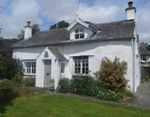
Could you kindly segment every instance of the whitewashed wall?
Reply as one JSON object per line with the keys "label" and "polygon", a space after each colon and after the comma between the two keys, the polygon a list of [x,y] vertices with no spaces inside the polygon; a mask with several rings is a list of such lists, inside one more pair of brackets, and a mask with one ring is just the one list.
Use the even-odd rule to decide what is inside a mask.
{"label": "whitewashed wall", "polygon": [[[132,52],[132,42],[130,41],[125,41],[121,40],[123,41],[110,41],[98,42],[82,44],[72,44],[68,45],[58,46],[57,47],[62,54],[69,60],[66,67],[66,74],[65,76],[71,79],[71,77],[74,72],[74,67],[73,56],[89,55],[89,70],[92,72],[89,74],[93,75],[93,73],[99,70],[101,61],[103,57],[107,57],[111,60],[114,60],[115,56],[119,57],[121,61],[125,60],[128,64],[128,68],[126,76],[125,74],[126,79],[128,79],[129,80],[128,85],[130,85],[132,91],[133,89],[133,73]],[[43,82],[42,79],[43,73],[41,72],[43,69],[43,61],[42,63],[43,49],[44,51],[45,47],[40,47],[38,48],[32,48],[18,49],[14,49],[13,57],[16,57],[22,59],[34,59],[41,55],[40,56],[37,60],[37,72],[36,77],[37,83],[36,81],[36,86],[41,87],[43,87],[42,82]],[[57,62],[53,61],[55,60],[55,56],[51,55],[53,67],[52,68],[52,78],[56,79],[55,80],[55,87],[56,85],[56,88],[60,78],[60,67],[57,60]],[[40,55],[40,53],[42,53],[42,54]]]}
{"label": "whitewashed wall", "polygon": [[111,60],[114,60],[115,56],[119,57],[121,61],[125,60],[128,64],[128,67],[127,74],[124,76],[129,80],[128,85],[130,85],[132,91],[133,89],[133,76],[132,71],[133,73],[132,64],[132,45],[131,41],[105,41],[103,42],[98,42],[85,44],[71,45],[59,46],[58,48],[69,60],[67,68],[67,72],[66,76],[69,78],[71,78],[71,77],[74,72],[74,67],[73,56],[87,55],[91,56],[89,58],[89,70],[92,72],[89,74],[93,75],[93,73],[99,70],[101,61],[103,57],[107,57]]}
{"label": "whitewashed wall", "polygon": [[35,59],[40,55],[38,54],[42,53],[45,48],[46,47],[33,47],[31,48],[19,48],[13,49],[13,58],[19,59],[18,58],[21,60],[30,59]]}

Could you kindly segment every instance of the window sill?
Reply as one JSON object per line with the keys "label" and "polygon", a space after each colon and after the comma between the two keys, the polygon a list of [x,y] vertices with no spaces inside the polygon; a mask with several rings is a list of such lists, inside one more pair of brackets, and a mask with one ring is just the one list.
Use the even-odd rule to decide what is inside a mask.
{"label": "window sill", "polygon": [[25,77],[26,75],[31,76],[35,75],[37,74],[32,74],[24,73]]}
{"label": "window sill", "polygon": [[76,74],[72,75],[72,77],[81,76],[89,76],[89,74]]}

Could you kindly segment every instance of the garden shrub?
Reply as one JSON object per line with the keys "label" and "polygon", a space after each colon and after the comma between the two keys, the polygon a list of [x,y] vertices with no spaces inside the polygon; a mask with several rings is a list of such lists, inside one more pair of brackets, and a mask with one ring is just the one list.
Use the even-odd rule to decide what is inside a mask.
{"label": "garden shrub", "polygon": [[12,79],[13,82],[20,84],[22,84],[23,76],[22,75],[18,73],[18,74],[15,75]]}
{"label": "garden shrub", "polygon": [[72,93],[83,94],[83,95],[96,96],[100,89],[101,84],[99,82],[95,81],[93,77],[89,76],[74,76],[72,80],[71,81],[71,89]]}
{"label": "garden shrub", "polygon": [[112,91],[103,87],[102,86],[96,97],[99,99],[103,100],[116,101],[124,102],[128,102],[133,100],[133,93],[131,93],[131,92],[126,90],[122,90],[118,92]]}
{"label": "garden shrub", "polygon": [[143,70],[141,74],[142,80],[142,82],[149,81],[150,80],[150,76],[146,73],[147,72]]}
{"label": "garden shrub", "polygon": [[65,93],[70,92],[70,80],[67,78],[61,78],[59,82],[59,85],[58,92]]}
{"label": "garden shrub", "polygon": [[7,78],[5,79],[10,79],[14,77],[17,73],[22,73],[22,66],[21,61],[17,60],[7,56],[0,56],[0,79]]}
{"label": "garden shrub", "polygon": [[17,91],[13,89],[18,86],[10,80],[6,79],[5,79],[1,81],[0,84],[0,95],[1,93],[0,98],[1,101],[6,100],[12,99],[18,96],[18,92],[15,92]]}
{"label": "garden shrub", "polygon": [[22,81],[23,84],[27,86],[35,87],[35,78],[23,78]]}
{"label": "garden shrub", "polygon": [[106,89],[108,89],[112,91],[120,91],[121,89],[126,87],[128,81],[125,79],[124,74],[126,74],[127,68],[127,63],[124,61],[120,62],[119,59],[120,58],[115,57],[114,61],[112,61],[105,57],[105,58],[102,59],[102,61],[101,65],[100,70],[95,73],[96,77],[97,78],[99,82],[101,82]]}

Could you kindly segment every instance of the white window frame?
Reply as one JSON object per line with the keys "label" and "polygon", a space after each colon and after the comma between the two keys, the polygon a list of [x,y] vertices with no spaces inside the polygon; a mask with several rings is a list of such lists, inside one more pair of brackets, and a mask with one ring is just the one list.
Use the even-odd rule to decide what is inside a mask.
{"label": "white window frame", "polygon": [[[60,64],[60,68],[61,74],[64,74],[65,72],[65,66],[66,68],[65,62],[61,62]],[[62,64],[64,64],[63,71],[62,73]]]}
{"label": "white window frame", "polygon": [[[36,61],[23,61],[24,67],[24,75],[36,75]],[[30,69],[30,73],[27,72],[28,68],[27,64],[30,63],[31,65],[29,69]],[[33,62],[35,65],[34,69],[33,67]],[[35,73],[32,71],[35,70]]]}
{"label": "white window frame", "polygon": [[[84,39],[85,37],[84,30],[83,28],[79,28],[75,29],[75,35],[74,35],[76,40],[81,39]],[[83,34],[84,37],[82,38],[81,38],[81,34]],[[79,38],[76,38],[76,35],[79,35]],[[77,33],[76,30],[79,30]],[[83,32],[80,31],[83,30]]]}
{"label": "white window frame", "polygon": [[[86,68],[88,68],[88,72],[89,72],[89,59],[88,58],[86,59],[74,59],[74,74],[77,75],[88,75],[89,73],[86,73]],[[78,72],[78,67],[79,69],[78,64],[76,68],[76,66],[76,62],[81,62],[79,63],[80,65],[80,73],[76,73],[76,69],[77,69]],[[85,62],[85,66],[84,67],[85,73],[83,73],[83,61],[86,61],[87,61],[88,65],[88,66],[86,66],[86,62]]]}

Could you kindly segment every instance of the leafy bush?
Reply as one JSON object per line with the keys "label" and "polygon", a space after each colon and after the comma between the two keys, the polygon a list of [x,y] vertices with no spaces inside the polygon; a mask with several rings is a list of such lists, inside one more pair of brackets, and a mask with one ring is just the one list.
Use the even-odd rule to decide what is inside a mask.
{"label": "leafy bush", "polygon": [[0,56],[0,79],[7,78],[5,79],[10,79],[16,75],[18,73],[22,73],[22,65],[20,61],[18,60],[16,60],[10,57],[6,56]]}
{"label": "leafy bush", "polygon": [[18,92],[18,96],[30,96],[37,95],[37,92],[33,89],[29,87],[25,86],[19,86],[21,87],[17,87],[14,89]]}
{"label": "leafy bush", "polygon": [[95,81],[93,77],[87,76],[77,76],[73,77],[73,78],[71,82],[71,91],[74,93],[81,94],[85,95],[96,96],[97,93],[99,92],[101,84],[99,82]]}
{"label": "leafy bush", "polygon": [[35,85],[35,78],[24,78],[23,77],[22,82],[24,85],[34,87]]}
{"label": "leafy bush", "polygon": [[14,88],[18,86],[10,80],[5,79],[1,81],[0,84],[0,95],[1,93],[0,98],[1,101],[6,100],[12,99],[16,97],[18,94],[14,89]]}
{"label": "leafy bush", "polygon": [[13,82],[20,84],[22,84],[23,76],[20,74],[16,74],[12,79]]}
{"label": "leafy bush", "polygon": [[133,99],[133,94],[129,91],[125,90],[117,92],[109,90],[105,89],[107,88],[101,87],[101,89],[98,93],[96,97],[102,100],[116,101],[127,102],[134,100]]}
{"label": "leafy bush", "polygon": [[150,80],[150,76],[143,70],[141,74],[142,80],[142,82],[149,81]]}
{"label": "leafy bush", "polygon": [[126,73],[127,67],[127,63],[124,61],[120,62],[119,59],[120,58],[115,57],[114,61],[113,62],[109,60],[109,59],[105,57],[105,58],[102,59],[102,61],[101,65],[100,70],[95,73],[96,77],[98,80],[98,81],[102,83],[105,88],[110,90],[113,91],[120,91],[121,89],[126,87],[128,81],[125,79],[124,74]]}
{"label": "leafy bush", "polygon": [[61,80],[60,78],[59,85],[58,92],[65,93],[70,92],[70,80],[67,78],[62,78]]}

